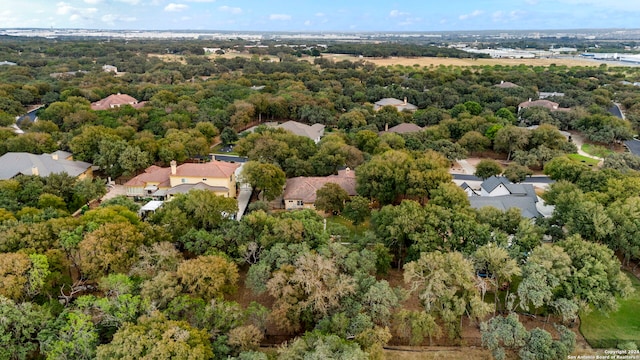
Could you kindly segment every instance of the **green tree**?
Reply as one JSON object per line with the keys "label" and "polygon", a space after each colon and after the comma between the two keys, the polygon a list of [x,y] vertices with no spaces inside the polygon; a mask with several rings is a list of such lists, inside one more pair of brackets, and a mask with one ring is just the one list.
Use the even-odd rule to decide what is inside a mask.
{"label": "green tree", "polygon": [[528,168],[528,167],[520,165],[515,163],[510,163],[504,170],[503,175],[510,181],[514,183],[518,183],[524,181],[527,176],[533,175],[533,171]]}
{"label": "green tree", "polygon": [[315,205],[316,209],[332,213],[340,213],[344,208],[345,204],[349,199],[348,193],[339,185],[335,183],[327,183],[316,191],[316,200]]}
{"label": "green tree", "polygon": [[238,140],[238,136],[236,132],[233,128],[227,127],[225,127],[220,135],[220,139],[224,147],[234,143]]}
{"label": "green tree", "polygon": [[79,244],[80,269],[85,276],[95,279],[110,273],[127,273],[137,259],[138,251],[139,246],[143,243],[144,237],[133,225],[126,223],[108,223],[101,226],[94,231],[87,234]]}
{"label": "green tree", "polygon": [[64,311],[54,323],[50,323],[47,329],[39,334],[40,346],[41,352],[49,359],[76,359],[87,360],[94,359],[97,346],[99,342],[98,333],[94,325],[90,316],[76,311]]}
{"label": "green tree", "polygon": [[492,176],[498,175],[502,173],[502,168],[500,164],[496,161],[492,159],[482,159],[478,164],[475,171],[474,175],[484,180]]}
{"label": "green tree", "polygon": [[411,292],[417,292],[426,312],[437,314],[447,326],[450,338],[454,338],[460,335],[462,318],[466,313],[472,318],[479,319],[484,317],[491,311],[492,307],[482,301],[479,291],[475,286],[473,263],[458,252],[443,253],[437,251],[429,253],[422,253],[418,260],[405,264],[404,281],[410,286]]}
{"label": "green tree", "polygon": [[471,154],[483,151],[487,149],[491,144],[491,140],[482,134],[476,131],[469,131],[462,136],[458,141],[458,144],[465,148]]}
{"label": "green tree", "polygon": [[197,258],[185,261],[179,264],[177,270],[178,277],[185,291],[201,297],[207,300],[220,297],[224,294],[233,293],[236,289],[239,275],[237,266],[233,263],[221,256],[214,255],[210,256],[201,256]]}
{"label": "green tree", "polygon": [[494,144],[494,149],[508,154],[507,160],[510,159],[514,151],[524,149],[528,146],[530,137],[530,131],[527,129],[514,126],[507,126],[502,128],[495,133]]}
{"label": "green tree", "polygon": [[575,161],[565,156],[561,157],[557,157],[548,162],[544,166],[544,173],[554,180],[566,180],[574,183],[580,178],[581,174],[591,170],[585,165]]}
{"label": "green tree", "polygon": [[507,317],[499,316],[492,318],[490,321],[481,323],[482,344],[491,351],[494,359],[499,360],[503,360],[507,357],[505,350],[517,350],[525,346],[529,333],[519,320],[517,314],[511,312]]}
{"label": "green tree", "polygon": [[277,165],[261,163],[256,161],[249,161],[243,166],[242,175],[243,180],[251,185],[258,193],[262,192],[264,198],[268,200],[273,200],[282,193],[286,180],[286,175]]}
{"label": "green tree", "polygon": [[148,316],[142,317],[137,324],[127,323],[116,332],[111,343],[99,346],[97,350],[97,359],[129,359],[133,358],[166,359],[205,360],[214,358],[207,331],[194,328],[184,321],[167,320],[160,312],[155,312]]}
{"label": "green tree", "polygon": [[29,359],[38,349],[37,335],[43,330],[52,319],[51,314],[39,306],[30,302],[22,303],[17,303],[0,295],[0,316],[2,320],[0,323],[0,357],[4,359],[11,359],[24,360]]}
{"label": "green tree", "polygon": [[369,200],[363,197],[359,196],[355,196],[346,204],[344,210],[343,215],[352,221],[355,226],[365,221],[366,219],[371,213]]}

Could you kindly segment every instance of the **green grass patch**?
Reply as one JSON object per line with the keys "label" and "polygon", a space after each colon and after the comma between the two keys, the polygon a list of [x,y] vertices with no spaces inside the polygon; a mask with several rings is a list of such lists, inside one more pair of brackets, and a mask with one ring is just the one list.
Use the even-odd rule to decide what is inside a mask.
{"label": "green grass patch", "polygon": [[367,219],[362,223],[356,226],[351,221],[344,217],[340,215],[334,215],[326,218],[327,222],[327,227],[329,228],[333,225],[341,226],[347,229],[349,235],[354,236],[362,236],[369,226],[369,220]]}
{"label": "green grass patch", "polygon": [[599,145],[589,144],[583,144],[581,148],[581,150],[591,155],[603,158],[613,154],[614,152],[611,150]]}
{"label": "green grass patch", "polygon": [[593,166],[597,166],[599,162],[599,160],[588,157],[578,154],[568,154],[567,156],[571,159],[578,162],[585,163],[586,165]]}
{"label": "green grass patch", "polygon": [[640,280],[631,274],[625,273],[631,280],[635,290],[627,299],[618,299],[619,310],[614,313],[604,314],[598,311],[593,311],[588,314],[580,316],[581,320],[580,330],[587,342],[594,348],[617,348],[619,344],[634,341],[639,348],[640,346],[640,304]]}
{"label": "green grass patch", "polygon": [[234,151],[228,152],[223,152],[220,150],[224,147],[223,146],[222,144],[218,144],[212,148],[212,153],[217,154],[226,155],[230,155],[239,156],[239,154],[238,153]]}

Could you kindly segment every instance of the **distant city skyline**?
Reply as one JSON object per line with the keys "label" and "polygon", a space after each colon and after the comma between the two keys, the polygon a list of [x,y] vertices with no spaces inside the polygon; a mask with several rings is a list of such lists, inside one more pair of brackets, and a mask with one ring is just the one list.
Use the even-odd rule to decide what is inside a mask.
{"label": "distant city skyline", "polygon": [[212,30],[235,31],[398,31],[535,30],[597,28],[640,28],[640,1],[620,0],[474,0],[424,1],[415,0],[401,1],[363,0],[341,1],[278,0],[274,1],[244,0],[229,1],[218,0],[23,0],[17,3],[4,0],[0,6],[0,26],[4,28],[68,28],[142,30]]}

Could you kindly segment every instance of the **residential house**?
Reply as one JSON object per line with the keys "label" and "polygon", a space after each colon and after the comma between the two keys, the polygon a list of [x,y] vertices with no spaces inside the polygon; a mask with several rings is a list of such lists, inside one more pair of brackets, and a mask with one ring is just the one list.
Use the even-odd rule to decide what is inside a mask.
{"label": "residential house", "polygon": [[551,111],[569,111],[572,109],[566,108],[560,108],[558,103],[548,100],[543,99],[539,100],[533,100],[529,99],[528,101],[523,102],[518,105],[518,112],[523,109],[531,107],[541,107],[549,109]]}
{"label": "residential house", "polygon": [[389,129],[388,124],[385,124],[385,131],[379,133],[393,133],[402,134],[409,133],[418,132],[423,130],[423,128],[415,124],[411,123],[402,123],[390,128]]}
{"label": "residential house", "polygon": [[407,110],[413,112],[419,108],[417,106],[407,102],[407,98],[405,96],[404,100],[401,100],[393,98],[384,98],[374,103],[374,110],[376,111],[380,110],[383,106],[390,106],[394,107],[399,111]]}
{"label": "residential house", "polygon": [[118,73],[118,70],[116,66],[110,65],[106,65],[106,64],[102,66],[102,70],[105,72],[112,72],[116,74]]}
{"label": "residential house", "polygon": [[332,175],[324,177],[296,177],[287,180],[283,197],[285,209],[289,210],[298,209],[315,209],[316,194],[317,190],[328,183],[333,183],[337,184],[346,191],[349,196],[353,196],[357,195],[356,188],[356,181],[355,172],[347,168],[348,169],[338,171],[338,175]]}
{"label": "residential house", "polygon": [[535,218],[551,214],[553,210],[549,211],[548,207],[539,199],[532,184],[516,184],[512,183],[503,177],[492,176],[481,183],[479,191],[473,189],[467,184],[463,182],[462,187],[469,197],[470,204],[472,208],[479,209],[485,207],[493,207],[505,211],[511,208],[516,208],[520,209],[522,216],[528,218]]}
{"label": "residential house", "polygon": [[112,108],[116,108],[125,105],[130,105],[135,108],[140,108],[144,106],[146,102],[138,102],[138,100],[126,94],[116,93],[118,94],[113,94],[103,99],[98,101],[91,104],[91,110],[107,110]]}
{"label": "residential house", "polygon": [[1,61],[0,64],[0,66],[16,66],[17,64],[18,63],[6,61]]}
{"label": "residential house", "polygon": [[23,152],[10,152],[5,154],[0,157],[0,180],[10,179],[18,175],[33,175],[45,177],[53,174],[66,173],[71,176],[81,179],[92,176],[92,164],[80,161],[74,161],[71,153],[63,151],[57,151],[50,154],[34,154]]}
{"label": "residential house", "polygon": [[237,177],[236,170],[242,165],[219,161],[213,161],[205,163],[186,163],[179,166],[172,160],[171,166],[165,168],[153,165],[149,167],[141,174],[133,178],[124,184],[127,196],[150,197],[161,199],[167,198],[180,193],[186,193],[192,189],[205,189],[226,197],[236,197],[236,181]]}
{"label": "residential house", "polygon": [[545,99],[549,97],[564,97],[565,95],[564,93],[554,92],[540,92],[538,93],[539,99]]}
{"label": "residential house", "polygon": [[304,136],[310,138],[316,143],[318,143],[324,134],[325,125],[321,124],[314,124],[310,126],[305,124],[294,121],[288,121],[283,123],[276,126],[277,128],[281,128],[289,131],[296,135],[300,136]]}
{"label": "residential house", "polygon": [[493,86],[500,88],[506,89],[511,88],[519,88],[520,86],[514,83],[506,81],[502,81],[498,84],[496,84]]}

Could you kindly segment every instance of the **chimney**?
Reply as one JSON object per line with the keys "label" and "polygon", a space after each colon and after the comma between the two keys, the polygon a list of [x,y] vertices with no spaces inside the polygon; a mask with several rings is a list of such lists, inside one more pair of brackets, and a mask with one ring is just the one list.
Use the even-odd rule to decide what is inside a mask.
{"label": "chimney", "polygon": [[407,97],[404,97],[404,105],[407,105]]}
{"label": "chimney", "polygon": [[51,156],[53,160],[58,160],[58,154],[56,153],[52,153]]}
{"label": "chimney", "polygon": [[501,80],[500,84],[503,84],[504,82],[504,80]]}
{"label": "chimney", "polygon": [[532,98],[530,98],[529,97],[528,102],[532,102]]}
{"label": "chimney", "polygon": [[387,132],[389,128],[388,125],[388,123],[385,123],[385,130],[383,131]]}
{"label": "chimney", "polygon": [[175,160],[173,160],[170,162],[171,170],[171,175],[176,175],[177,169],[177,164]]}
{"label": "chimney", "polygon": [[39,176],[39,171],[37,166],[32,166],[32,175],[37,176]]}
{"label": "chimney", "polygon": [[350,168],[348,167],[346,167],[345,172],[347,174],[351,173],[350,172]]}

